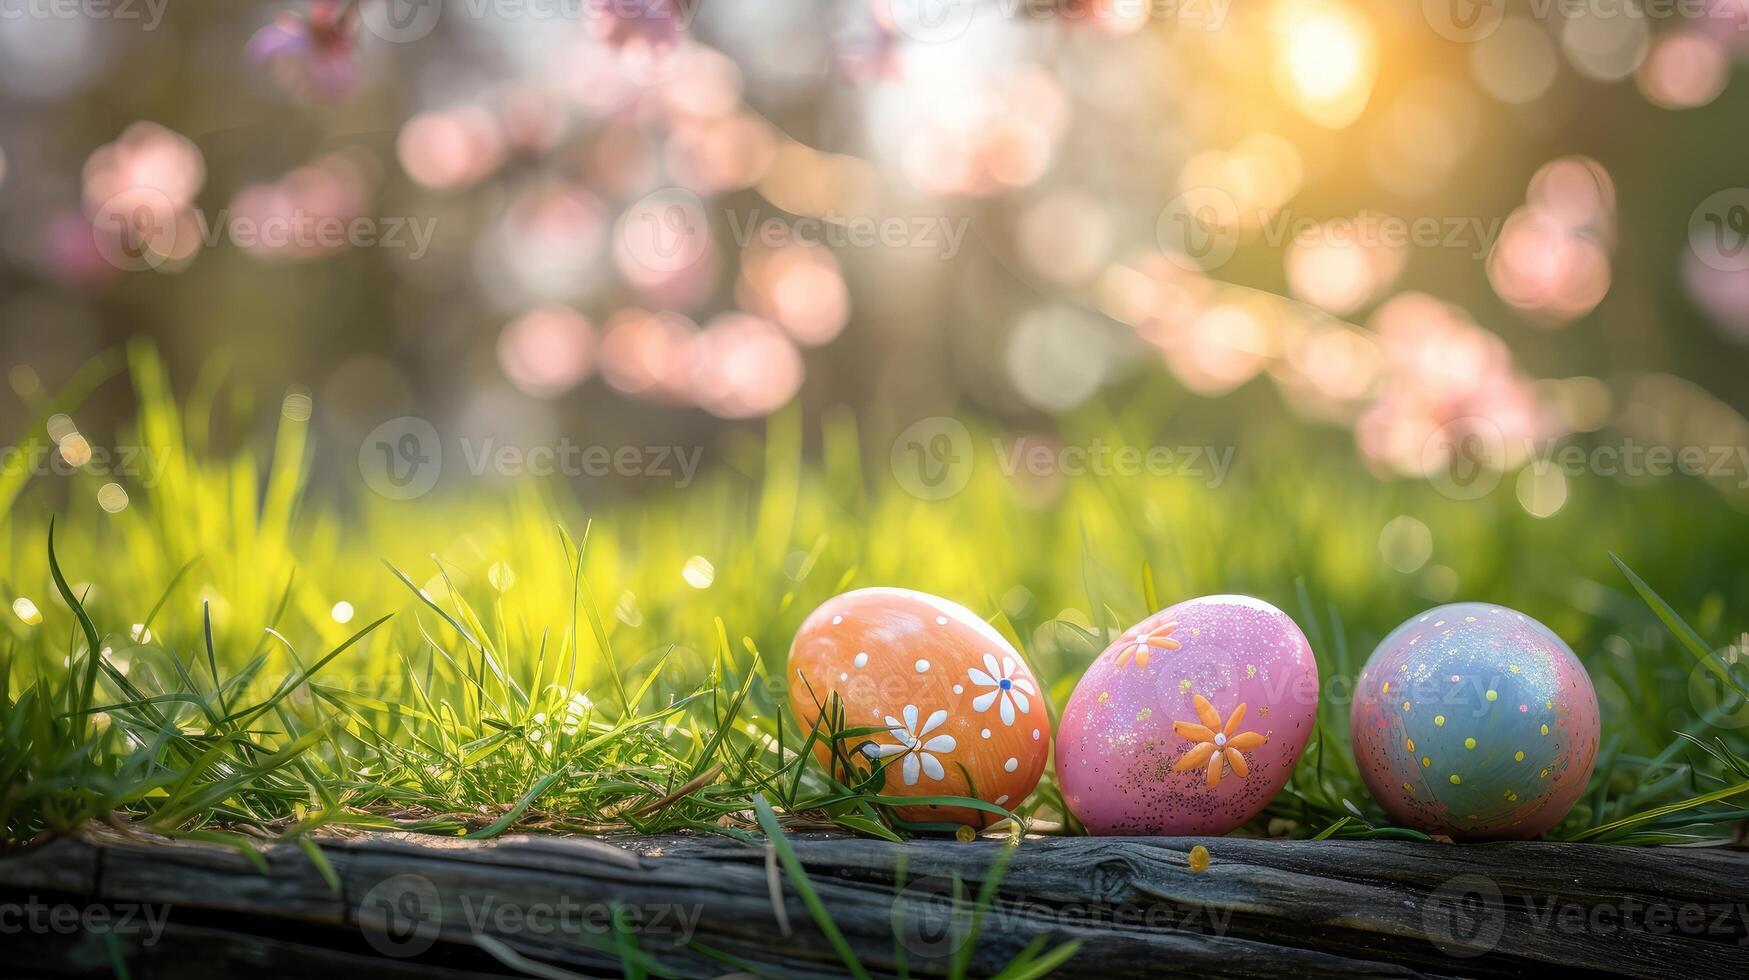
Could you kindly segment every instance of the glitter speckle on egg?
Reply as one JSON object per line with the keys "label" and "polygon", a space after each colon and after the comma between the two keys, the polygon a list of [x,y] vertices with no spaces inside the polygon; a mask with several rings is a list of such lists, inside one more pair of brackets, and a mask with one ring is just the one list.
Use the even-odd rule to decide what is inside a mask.
{"label": "glitter speckle on egg", "polygon": [[1567,644],[1540,622],[1503,606],[1470,602],[1437,607],[1400,625],[1376,648],[1359,677],[1350,721],[1355,758],[1369,789],[1395,821],[1423,831],[1469,839],[1532,838],[1558,824],[1582,794],[1593,770],[1600,734],[1597,699],[1590,677]]}
{"label": "glitter speckle on egg", "polygon": [[[790,708],[804,731],[813,729],[834,694],[843,702],[845,728],[886,727],[862,742],[858,763],[886,762],[884,795],[971,797],[1013,810],[1034,790],[1048,759],[1050,724],[1041,686],[1023,656],[993,627],[964,606],[926,593],[894,588],[868,588],[833,597],[809,615],[794,638],[789,659]],[[952,823],[981,827],[998,818],[981,810],[931,804],[898,808],[901,819],[922,823]],[[815,751],[824,766],[833,763],[822,745]]]}
{"label": "glitter speckle on egg", "polygon": [[1230,832],[1258,814],[1285,785],[1313,729],[1318,699],[1318,671],[1310,646],[1293,620],[1271,604],[1247,596],[1221,595],[1186,600],[1155,614],[1128,630],[1095,660],[1076,688],[1061,717],[1056,758],[1058,777],[1069,808],[1090,833],[1105,835],[1209,835]]}

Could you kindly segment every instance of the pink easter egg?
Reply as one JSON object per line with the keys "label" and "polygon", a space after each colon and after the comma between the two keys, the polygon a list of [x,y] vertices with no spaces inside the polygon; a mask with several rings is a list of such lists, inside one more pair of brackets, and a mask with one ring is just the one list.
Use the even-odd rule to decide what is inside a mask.
{"label": "pink easter egg", "polygon": [[1315,725],[1319,685],[1317,665],[1303,633],[1285,613],[1268,603],[1247,596],[1223,595],[1189,599],[1152,615],[1120,636],[1086,671],[1061,716],[1056,751],[1057,774],[1069,808],[1091,834],[1204,835],[1227,833],[1256,816],[1285,785]]}
{"label": "pink easter egg", "polygon": [[1585,791],[1601,737],[1595,689],[1579,659],[1555,633],[1536,620],[1504,606],[1470,602],[1437,607],[1402,624],[1382,641],[1361,671],[1349,722],[1357,765],[1372,794],[1399,825],[1463,839],[1532,838],[1558,824]]}

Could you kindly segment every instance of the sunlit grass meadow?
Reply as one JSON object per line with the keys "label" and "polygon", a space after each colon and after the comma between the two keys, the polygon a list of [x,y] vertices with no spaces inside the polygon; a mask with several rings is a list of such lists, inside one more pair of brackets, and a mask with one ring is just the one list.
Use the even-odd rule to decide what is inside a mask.
{"label": "sunlit grass meadow", "polygon": [[[304,838],[317,828],[401,828],[445,834],[694,830],[756,836],[759,794],[789,821],[893,838],[946,829],[905,825],[883,804],[880,777],[852,787],[834,783],[807,750],[810,737],[848,742],[855,734],[800,732],[782,704],[785,650],[801,618],[826,597],[856,586],[897,585],[943,594],[985,615],[1029,656],[1057,710],[1108,636],[1163,604],[1203,593],[1250,592],[1289,610],[1313,642],[1325,683],[1321,726],[1285,793],[1245,832],[1273,836],[1421,836],[1389,825],[1360,783],[1347,745],[1348,681],[1387,630],[1426,607],[1458,598],[1506,603],[1548,623],[1578,650],[1599,690],[1605,740],[1591,791],[1552,837],[1626,843],[1729,840],[1749,784],[1735,645],[1749,602],[1749,537],[1744,516],[1701,482],[1678,478],[1632,487],[1601,477],[1572,481],[1568,503],[1548,520],[1527,515],[1508,479],[1481,501],[1448,500],[1422,481],[1376,479],[1358,463],[1346,433],[1261,421],[1233,429],[1234,467],[1224,482],[1169,476],[1017,478],[1002,471],[988,435],[975,435],[979,463],[963,493],[935,502],[909,495],[888,467],[890,439],[861,432],[846,412],[809,427],[792,411],[713,443],[696,484],[582,502],[574,485],[533,479],[450,489],[413,502],[386,501],[355,480],[309,480],[316,453],[351,460],[358,447],[314,445],[309,397],[295,393],[280,406],[273,441],[233,456],[208,448],[223,379],[175,393],[153,353],[143,347],[99,361],[32,419],[16,443],[51,445],[44,425],[99,385],[131,383],[140,403],[132,441],[150,449],[162,470],[113,514],[94,503],[105,476],[0,476],[0,594],[6,599],[1,811],[9,845],[103,821],[118,828],[246,843],[247,837]],[[1065,443],[1182,444],[1179,400],[1156,385],[1139,385],[1054,424]],[[1405,514],[1431,529],[1432,554],[1410,573],[1392,567],[1386,524]],[[1029,830],[1072,833],[1050,775],[1014,813]]]}

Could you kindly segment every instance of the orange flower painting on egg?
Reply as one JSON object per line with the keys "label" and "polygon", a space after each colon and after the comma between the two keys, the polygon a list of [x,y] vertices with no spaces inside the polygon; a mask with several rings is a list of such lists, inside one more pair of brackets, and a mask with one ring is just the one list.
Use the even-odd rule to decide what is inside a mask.
{"label": "orange flower painting on egg", "polygon": [[[929,594],[896,588],[869,588],[834,596],[807,617],[792,643],[788,669],[791,708],[804,731],[815,729],[834,695],[842,702],[844,729],[885,729],[846,745],[861,776],[884,765],[884,795],[912,797],[964,796],[1013,810],[1033,791],[1044,769],[1050,746],[1049,716],[1039,684],[1021,654],[995,629],[964,606]],[[898,808],[901,820],[985,827],[998,817],[972,808],[928,804]],[[823,765],[834,766],[829,747],[820,743],[815,751]]]}

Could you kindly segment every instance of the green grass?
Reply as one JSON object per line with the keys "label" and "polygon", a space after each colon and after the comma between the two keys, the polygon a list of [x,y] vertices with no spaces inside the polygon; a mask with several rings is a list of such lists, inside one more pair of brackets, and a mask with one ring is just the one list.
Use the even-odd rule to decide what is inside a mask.
{"label": "green grass", "polygon": [[[1109,636],[1163,603],[1210,592],[1251,592],[1292,612],[1314,644],[1329,694],[1342,692],[1376,641],[1401,620],[1447,598],[1499,601],[1539,618],[1573,642],[1598,686],[1605,734],[1598,770],[1587,796],[1552,836],[1623,844],[1723,842],[1749,811],[1738,647],[1718,652],[1749,612],[1749,540],[1744,517],[1696,480],[1633,488],[1599,478],[1573,481],[1567,506],[1547,521],[1526,515],[1507,482],[1480,502],[1454,502],[1413,481],[1380,481],[1363,471],[1344,433],[1283,423],[1279,409],[1224,410],[1239,461],[1222,487],[1186,479],[1073,477],[1052,488],[1019,487],[986,457],[963,493],[939,503],[909,497],[888,474],[886,447],[842,412],[809,426],[793,411],[711,447],[716,464],[691,487],[584,505],[563,485],[532,480],[395,504],[370,494],[343,464],[309,486],[317,451],[345,462],[357,447],[316,448],[297,398],[274,420],[248,410],[250,392],[208,375],[179,398],[150,349],[96,361],[14,439],[45,441],[44,423],[103,385],[132,384],[140,410],[121,440],[151,447],[164,462],[153,486],[129,485],[130,506],[110,515],[92,502],[103,477],[0,475],[0,598],[35,603],[38,623],[0,608],[0,816],[8,846],[100,822],[235,843],[300,838],[323,826],[386,827],[484,837],[511,831],[700,830],[758,839],[779,820],[805,820],[892,839],[944,829],[904,825],[889,808],[880,773],[857,785],[836,784],[807,751],[818,738],[844,749],[858,731],[800,732],[785,712],[783,659],[795,627],[819,601],[853,586],[896,584],[948,595],[987,616],[1025,651],[1058,708]],[[1406,837],[1365,794],[1348,748],[1345,702],[1330,696],[1311,746],[1285,792],[1246,832],[1297,837]],[[1068,441],[1182,445],[1198,411],[1156,382],[1141,384],[1055,424]],[[1432,529],[1435,552],[1425,567],[1403,575],[1380,559],[1380,528],[1407,513]],[[1075,832],[1049,776],[1015,814],[1031,828]],[[268,455],[217,450],[215,432],[259,431]],[[1694,696],[1697,670],[1737,693],[1719,707]],[[344,625],[331,612],[343,601],[357,611]]]}

